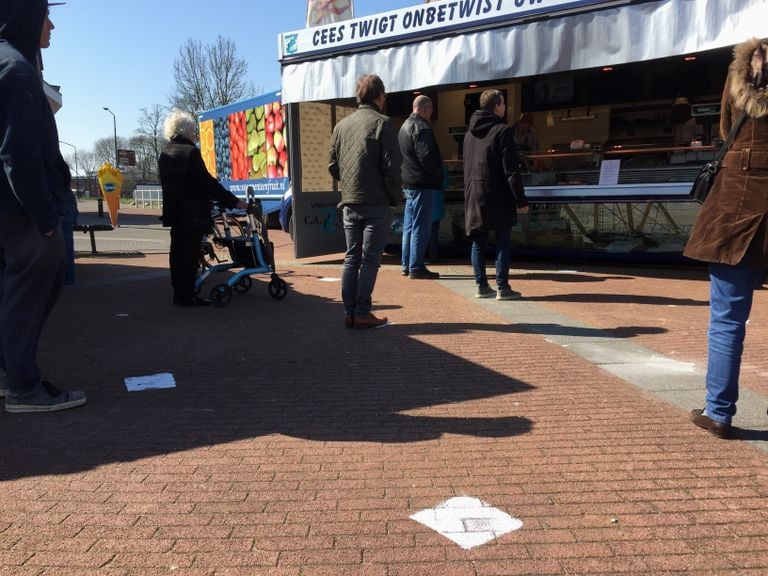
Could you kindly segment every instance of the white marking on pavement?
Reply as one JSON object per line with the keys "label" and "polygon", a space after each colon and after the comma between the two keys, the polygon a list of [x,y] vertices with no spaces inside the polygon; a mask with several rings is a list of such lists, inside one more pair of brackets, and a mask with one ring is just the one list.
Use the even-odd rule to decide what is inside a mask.
{"label": "white marking on pavement", "polygon": [[147,376],[133,377],[125,377],[125,383],[127,390],[131,392],[148,390],[153,389],[158,389],[175,388],[176,386],[173,375],[169,373],[161,373]]}
{"label": "white marking on pavement", "polygon": [[436,531],[457,544],[464,549],[470,549],[484,544],[522,527],[522,521],[476,498],[468,497],[456,497],[448,500],[431,509],[423,510],[410,516],[410,518]]}

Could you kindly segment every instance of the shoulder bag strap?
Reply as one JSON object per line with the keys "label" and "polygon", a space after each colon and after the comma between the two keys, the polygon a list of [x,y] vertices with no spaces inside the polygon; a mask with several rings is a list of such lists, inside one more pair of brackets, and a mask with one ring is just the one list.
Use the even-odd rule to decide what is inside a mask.
{"label": "shoulder bag strap", "polygon": [[728,136],[717,155],[715,159],[716,162],[720,163],[732,145],[739,130],[745,121],[748,114],[744,109],[732,127]]}

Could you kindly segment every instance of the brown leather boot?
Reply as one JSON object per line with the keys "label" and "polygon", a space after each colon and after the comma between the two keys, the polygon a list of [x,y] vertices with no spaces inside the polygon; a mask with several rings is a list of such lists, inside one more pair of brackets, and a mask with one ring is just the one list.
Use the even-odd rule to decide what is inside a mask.
{"label": "brown leather boot", "polygon": [[370,313],[363,315],[356,315],[354,319],[354,328],[359,329],[374,328],[386,325],[388,321],[387,317],[379,318]]}

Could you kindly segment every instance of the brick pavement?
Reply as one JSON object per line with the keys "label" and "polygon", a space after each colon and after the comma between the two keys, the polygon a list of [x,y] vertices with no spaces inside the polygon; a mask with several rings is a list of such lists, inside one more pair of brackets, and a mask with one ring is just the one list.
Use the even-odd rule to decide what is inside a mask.
{"label": "brick pavement", "polygon": [[[334,575],[385,576],[418,575],[612,574],[761,575],[768,573],[768,457],[747,443],[721,441],[690,425],[684,412],[649,395],[541,336],[527,332],[440,283],[404,280],[394,259],[383,268],[376,294],[376,310],[391,317],[392,327],[362,332],[342,328],[337,263],[324,259],[292,263],[286,238],[274,233],[280,267],[291,288],[285,301],[271,300],[260,278],[248,295],[236,294],[228,309],[181,310],[170,306],[165,254],[78,259],[78,284],[67,289],[46,330],[40,357],[47,376],[62,387],[81,387],[90,395],[87,407],[54,415],[0,415],[0,575],[153,574],[304,576]],[[687,361],[702,363],[705,354],[706,286],[701,271],[581,268],[575,273],[538,265],[518,268],[512,280],[526,298],[614,335]],[[454,496],[475,496],[523,521],[522,529],[468,551],[408,517]],[[745,375],[746,385],[763,392],[764,291],[760,293],[750,328]],[[128,394],[123,377],[173,372],[177,388]],[[470,282],[468,266],[455,263],[437,268],[455,279]]]}

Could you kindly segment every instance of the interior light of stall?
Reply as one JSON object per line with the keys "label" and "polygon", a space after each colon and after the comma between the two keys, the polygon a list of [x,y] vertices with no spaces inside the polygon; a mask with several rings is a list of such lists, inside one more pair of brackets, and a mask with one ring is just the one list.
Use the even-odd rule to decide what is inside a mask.
{"label": "interior light of stall", "polygon": [[683,59],[688,62],[694,61],[697,59],[696,56],[687,56]]}
{"label": "interior light of stall", "polygon": [[609,66],[607,67],[603,67],[602,70],[604,72],[609,72],[614,70],[614,68]]}
{"label": "interior light of stall", "polygon": [[471,84],[470,83],[469,88],[473,89],[478,87],[478,85],[476,84]]}

